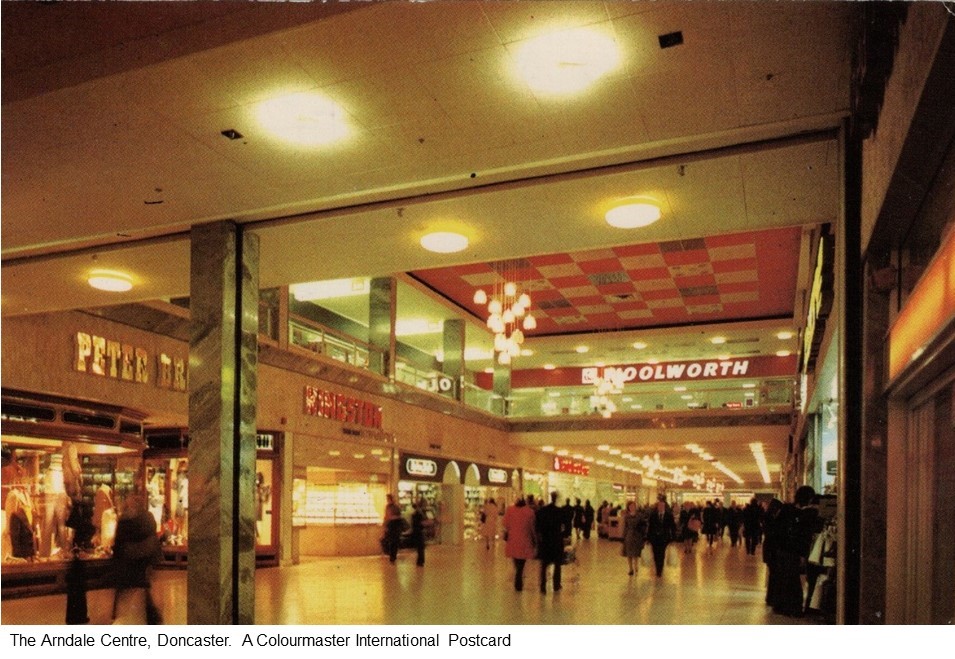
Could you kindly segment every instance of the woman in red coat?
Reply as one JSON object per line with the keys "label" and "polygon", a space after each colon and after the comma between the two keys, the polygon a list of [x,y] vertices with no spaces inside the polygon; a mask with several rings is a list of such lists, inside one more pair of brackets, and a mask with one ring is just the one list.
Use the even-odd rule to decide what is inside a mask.
{"label": "woman in red coat", "polygon": [[515,568],[515,575],[514,586],[516,591],[523,591],[523,573],[526,561],[535,557],[536,551],[535,515],[534,509],[526,505],[524,498],[519,498],[516,503],[506,509],[503,519],[503,525],[506,544],[505,555],[514,560]]}

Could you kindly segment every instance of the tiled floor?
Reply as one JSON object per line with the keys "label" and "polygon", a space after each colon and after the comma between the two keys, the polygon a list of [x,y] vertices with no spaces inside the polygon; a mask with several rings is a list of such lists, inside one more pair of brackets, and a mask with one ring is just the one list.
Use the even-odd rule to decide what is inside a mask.
{"label": "tiled floor", "polygon": [[[262,624],[486,624],[490,625],[749,624],[786,624],[809,622],[774,615],[764,604],[765,569],[760,556],[747,556],[742,547],[730,548],[728,540],[711,551],[699,546],[691,556],[678,553],[679,565],[666,567],[661,578],[655,577],[653,568],[641,564],[635,576],[629,577],[619,543],[593,537],[577,544],[577,563],[565,567],[562,591],[543,595],[538,592],[538,562],[528,561],[524,592],[513,591],[513,563],[505,557],[502,542],[488,552],[482,544],[471,541],[462,546],[429,546],[425,568],[418,568],[412,551],[403,550],[396,564],[390,564],[385,556],[309,560],[295,567],[262,569],[257,572],[256,622]],[[2,624],[61,624],[64,619],[65,596],[50,596],[2,602]],[[186,623],[186,572],[165,570],[155,573],[153,592],[168,624]],[[87,594],[92,623],[108,624],[112,592],[96,591]]]}

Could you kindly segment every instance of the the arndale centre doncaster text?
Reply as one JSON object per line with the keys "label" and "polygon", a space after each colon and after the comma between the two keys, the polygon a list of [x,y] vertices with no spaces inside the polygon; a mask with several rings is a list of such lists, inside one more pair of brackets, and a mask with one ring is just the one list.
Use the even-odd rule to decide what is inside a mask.
{"label": "the arndale centre doncaster text", "polygon": [[291,635],[270,633],[225,635],[212,634],[194,635],[179,635],[159,633],[149,635],[104,633],[99,635],[85,634],[48,634],[36,635],[11,633],[12,647],[126,647],[148,648],[157,647],[228,647],[237,645],[244,647],[480,647],[511,647],[511,634],[496,636],[491,635],[450,633],[426,635],[398,634],[363,634],[345,635],[335,634],[314,636],[306,635]]}

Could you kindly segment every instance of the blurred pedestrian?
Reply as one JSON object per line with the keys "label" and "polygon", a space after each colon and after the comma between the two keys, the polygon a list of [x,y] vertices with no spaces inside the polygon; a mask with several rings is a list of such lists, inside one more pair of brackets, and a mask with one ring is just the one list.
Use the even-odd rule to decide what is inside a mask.
{"label": "blurred pedestrian", "polygon": [[527,505],[523,498],[519,498],[514,504],[506,509],[503,518],[503,529],[505,544],[505,555],[513,560],[515,568],[514,587],[517,592],[523,591],[523,578],[526,561],[535,557],[536,547],[535,512],[531,507]]}
{"label": "blurred pedestrian", "polygon": [[114,624],[162,624],[162,617],[152,599],[150,591],[150,579],[152,567],[161,558],[161,548],[154,519],[147,509],[143,496],[135,494],[126,498],[124,511],[117,523],[112,562],[112,574],[115,593],[112,618]]}

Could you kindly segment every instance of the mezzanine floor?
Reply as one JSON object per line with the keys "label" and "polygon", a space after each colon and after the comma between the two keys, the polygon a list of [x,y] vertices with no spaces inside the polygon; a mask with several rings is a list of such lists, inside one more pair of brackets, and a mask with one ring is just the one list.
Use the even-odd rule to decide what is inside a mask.
{"label": "mezzanine floor", "polygon": [[[414,551],[403,549],[396,564],[390,564],[386,556],[308,559],[296,566],[259,569],[256,575],[256,623],[263,624],[378,625],[451,624],[514,625],[582,625],[665,624],[698,625],[788,624],[812,622],[812,618],[792,619],[776,615],[764,603],[765,567],[759,555],[747,555],[741,546],[731,547],[727,538],[710,550],[699,544],[691,555],[684,555],[678,544],[680,565],[667,566],[659,579],[651,566],[640,565],[635,576],[628,577],[626,559],[620,556],[620,543],[594,537],[577,542],[577,563],[564,567],[563,590],[542,595],[538,590],[538,562],[528,561],[524,592],[514,592],[512,562],[504,556],[503,541],[488,551],[482,543],[472,541],[460,546],[428,546],[425,568],[416,567]],[[2,601],[2,624],[63,624],[67,596],[57,595]],[[168,624],[186,624],[186,571],[161,569],[154,574],[153,595]],[[99,590],[88,593],[89,615],[93,624],[109,624],[113,591]]]}

